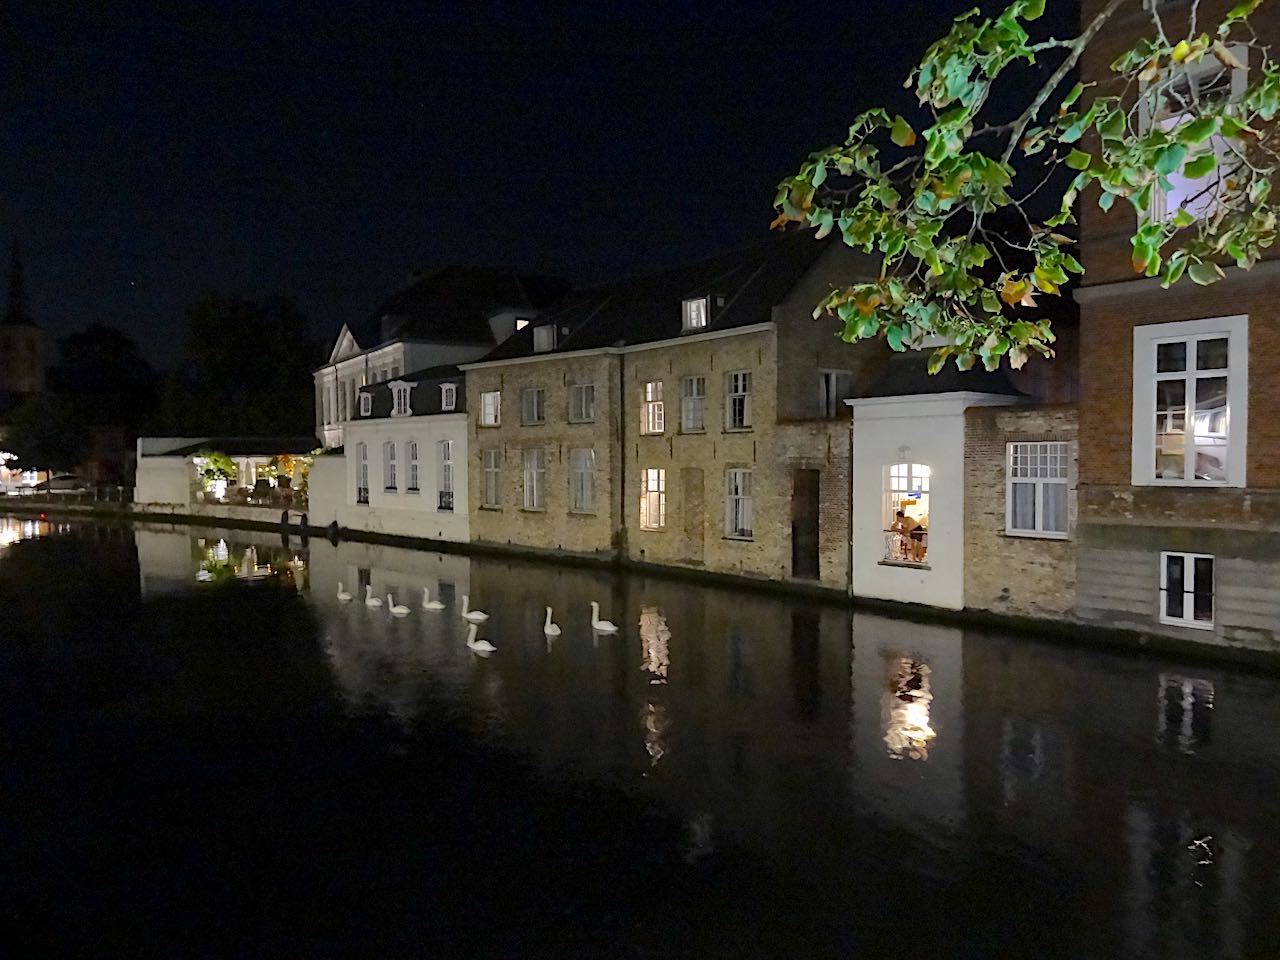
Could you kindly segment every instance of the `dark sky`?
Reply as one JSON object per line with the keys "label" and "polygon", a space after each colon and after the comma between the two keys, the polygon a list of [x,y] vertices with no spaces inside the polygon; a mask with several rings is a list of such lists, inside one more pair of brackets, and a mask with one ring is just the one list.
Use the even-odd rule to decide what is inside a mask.
{"label": "dark sky", "polygon": [[23,242],[33,312],[54,337],[94,321],[114,324],[138,339],[151,360],[167,365],[180,354],[184,305],[209,289],[293,295],[327,341],[347,317],[366,314],[418,269],[453,262],[508,266],[588,282],[721,250],[764,234],[774,185],[811,150],[840,139],[855,112],[876,103],[909,106],[900,82],[921,53],[972,0],[872,0],[744,5],[698,4],[362,3],[315,0],[142,4],[9,0],[0,7],[0,236]]}

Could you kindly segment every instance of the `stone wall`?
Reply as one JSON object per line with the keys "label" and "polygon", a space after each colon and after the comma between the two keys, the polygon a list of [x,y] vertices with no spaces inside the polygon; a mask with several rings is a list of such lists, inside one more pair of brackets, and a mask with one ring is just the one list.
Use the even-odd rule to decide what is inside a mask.
{"label": "stone wall", "polygon": [[[1075,606],[1077,497],[1074,461],[1077,435],[1077,413],[1074,406],[1041,407],[970,407],[966,412],[965,455],[965,607],[1019,616],[1058,617],[1071,612]],[[1069,483],[1068,518],[1069,539],[1048,539],[1007,534],[1007,443],[1019,441],[1066,441],[1072,444],[1072,468]]]}

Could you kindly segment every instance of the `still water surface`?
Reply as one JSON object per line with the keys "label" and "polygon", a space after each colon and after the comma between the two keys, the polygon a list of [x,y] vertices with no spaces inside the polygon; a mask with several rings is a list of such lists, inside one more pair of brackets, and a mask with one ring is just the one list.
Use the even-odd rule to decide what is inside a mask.
{"label": "still water surface", "polygon": [[[1280,681],[1227,669],[1054,645],[1024,637],[889,619],[839,607],[578,569],[231,531],[66,524],[0,518],[0,737],[5,916],[47,955],[153,956],[1050,957],[1274,957],[1280,949]],[[464,594],[491,617],[478,632],[498,648],[486,658],[470,651],[459,612]],[[411,608],[403,620],[363,603],[364,586]],[[589,601],[622,628],[614,637],[591,630]],[[548,639],[542,629],[548,603],[563,633]],[[423,589],[447,605],[441,613],[421,609]],[[339,602],[338,582],[358,599]]]}

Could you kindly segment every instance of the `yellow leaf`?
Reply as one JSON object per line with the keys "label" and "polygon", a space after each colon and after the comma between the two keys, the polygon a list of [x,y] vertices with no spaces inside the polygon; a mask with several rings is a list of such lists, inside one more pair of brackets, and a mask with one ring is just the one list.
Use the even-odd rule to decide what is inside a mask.
{"label": "yellow leaf", "polygon": [[1040,290],[1052,295],[1058,294],[1060,288],[1047,275],[1040,267],[1035,270],[1035,281]]}
{"label": "yellow leaf", "polygon": [[1245,65],[1236,57],[1228,47],[1219,40],[1215,40],[1212,46],[1213,52],[1216,58],[1225,66],[1231,69],[1244,69]]}
{"label": "yellow leaf", "polygon": [[776,230],[783,229],[790,218],[784,213],[780,213],[771,223],[769,229],[772,230]]}
{"label": "yellow leaf", "polygon": [[1179,41],[1173,49],[1171,57],[1174,63],[1183,63],[1187,58],[1191,50],[1190,44],[1185,39]]}
{"label": "yellow leaf", "polygon": [[1003,285],[1000,296],[1005,303],[1011,306],[1021,301],[1031,291],[1031,285],[1026,279],[1016,280],[1012,277],[1007,277]]}
{"label": "yellow leaf", "polygon": [[1159,58],[1157,57],[1147,62],[1139,72],[1138,77],[1139,81],[1149,83],[1155,80],[1159,75]]}

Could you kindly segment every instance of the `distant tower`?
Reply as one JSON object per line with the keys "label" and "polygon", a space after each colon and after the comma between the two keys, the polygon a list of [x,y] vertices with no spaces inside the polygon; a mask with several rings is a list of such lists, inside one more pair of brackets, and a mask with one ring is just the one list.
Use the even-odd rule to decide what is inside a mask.
{"label": "distant tower", "polygon": [[19,245],[15,239],[13,247],[7,308],[0,325],[0,393],[34,393],[45,389],[44,335],[31,316],[26,290],[24,272]]}

